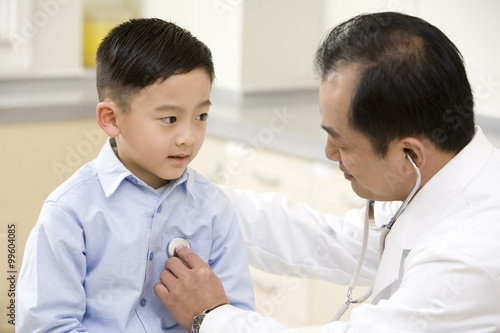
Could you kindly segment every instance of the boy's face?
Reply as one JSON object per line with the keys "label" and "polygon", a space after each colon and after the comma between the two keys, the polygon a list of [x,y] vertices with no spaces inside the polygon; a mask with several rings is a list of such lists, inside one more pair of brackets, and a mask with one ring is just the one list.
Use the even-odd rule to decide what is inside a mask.
{"label": "boy's face", "polygon": [[116,138],[119,159],[133,174],[153,188],[157,188],[166,184],[170,180],[180,177],[189,163],[194,159],[201,147],[205,137],[210,101],[211,83],[208,75],[204,69],[195,69],[187,73],[172,76],[160,83],[156,83],[143,89],[131,102],[129,114],[124,114],[120,111],[116,113],[116,125],[120,131]]}

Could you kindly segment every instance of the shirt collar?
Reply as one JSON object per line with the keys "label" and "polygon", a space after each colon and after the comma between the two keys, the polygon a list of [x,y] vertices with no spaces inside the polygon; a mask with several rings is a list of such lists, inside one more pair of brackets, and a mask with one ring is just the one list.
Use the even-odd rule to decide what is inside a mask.
{"label": "shirt collar", "polygon": [[[113,194],[117,189],[123,180],[127,180],[135,184],[140,184],[147,186],[144,182],[132,174],[122,163],[118,158],[113,150],[112,142],[113,138],[109,138],[101,150],[96,160],[96,170],[104,192],[107,198],[108,197]],[[165,192],[170,192],[169,188],[173,188],[181,184],[185,184],[187,191],[195,199],[195,188],[193,170],[188,167],[179,178],[171,181]]]}
{"label": "shirt collar", "polygon": [[182,185],[186,187],[187,192],[191,195],[193,199],[196,198],[195,193],[195,189],[194,170],[189,167],[187,167],[183,174],[178,178],[170,182],[165,192],[167,194],[177,186]]}
{"label": "shirt collar", "polygon": [[114,152],[111,143],[111,138],[109,138],[101,150],[101,151],[96,159],[96,170],[105,194],[107,198],[114,193],[123,180],[127,178],[133,182],[137,183],[138,179],[123,165]]}

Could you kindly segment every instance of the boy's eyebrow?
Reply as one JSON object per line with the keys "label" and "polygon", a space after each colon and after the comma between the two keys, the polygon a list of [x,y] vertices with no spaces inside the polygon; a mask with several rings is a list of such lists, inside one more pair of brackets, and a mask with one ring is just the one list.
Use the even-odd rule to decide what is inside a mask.
{"label": "boy's eyebrow", "polygon": [[[184,107],[176,105],[167,104],[163,104],[155,108],[155,110],[162,111],[183,111],[185,110]],[[206,100],[197,105],[197,108],[208,106],[211,106],[212,104],[210,100]]]}
{"label": "boy's eyebrow", "polygon": [[198,107],[211,106],[212,106],[212,104],[210,100],[207,100],[203,102],[198,105]]}

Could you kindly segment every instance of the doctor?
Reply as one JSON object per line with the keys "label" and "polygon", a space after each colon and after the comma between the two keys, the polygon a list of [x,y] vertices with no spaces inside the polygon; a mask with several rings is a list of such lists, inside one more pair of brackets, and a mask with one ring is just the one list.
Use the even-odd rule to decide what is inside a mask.
{"label": "doctor", "polygon": [[[393,225],[385,240],[385,246],[379,247],[380,232],[371,230],[363,266],[357,283],[374,284],[371,300],[352,311],[350,322],[331,322],[321,332],[382,332],[500,332],[500,151],[493,148],[479,128],[474,126],[473,98],[460,53],[448,38],[437,28],[418,18],[396,13],[380,13],[358,16],[334,28],[323,42],[316,55],[316,64],[322,78],[320,88],[321,126],[328,134],[325,152],[328,158],[339,163],[340,169],[360,197],[377,201],[362,209],[350,211],[344,218],[320,214],[302,205],[294,206],[281,194],[260,195],[246,191],[225,190],[237,209],[250,260],[253,265],[270,272],[325,279],[338,283],[348,284],[361,251],[365,209],[379,228],[387,223],[415,186],[417,177],[412,161],[422,176],[417,193]],[[170,258],[155,291],[175,319],[188,331],[213,333],[224,332],[296,332],[271,319],[229,305],[221,284],[206,264],[187,248],[178,247],[176,251],[185,264],[177,258]]]}

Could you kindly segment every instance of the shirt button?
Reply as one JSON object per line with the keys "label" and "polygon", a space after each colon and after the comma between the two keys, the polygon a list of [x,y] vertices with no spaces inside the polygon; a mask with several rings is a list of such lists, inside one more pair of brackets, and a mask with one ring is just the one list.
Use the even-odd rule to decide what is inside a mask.
{"label": "shirt button", "polygon": [[157,209],[157,213],[160,213],[162,210],[162,205],[159,205]]}
{"label": "shirt button", "polygon": [[152,260],[154,256],[153,252],[151,252],[149,256],[149,260],[151,261]]}
{"label": "shirt button", "polygon": [[143,308],[146,304],[146,300],[147,299],[143,298],[140,300],[140,304]]}

